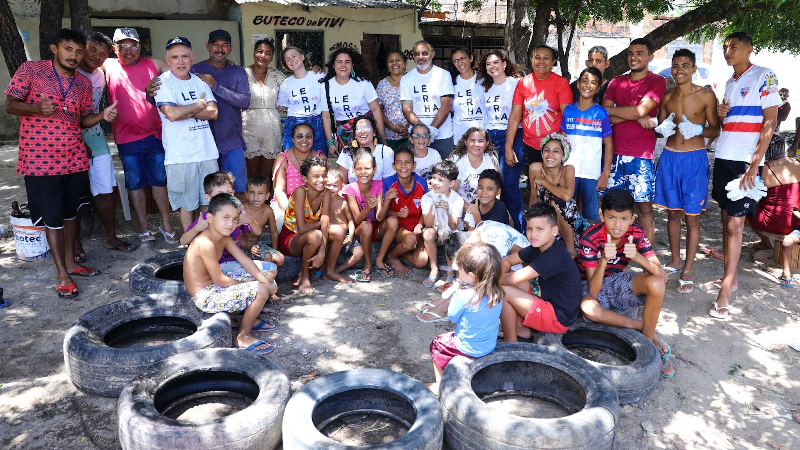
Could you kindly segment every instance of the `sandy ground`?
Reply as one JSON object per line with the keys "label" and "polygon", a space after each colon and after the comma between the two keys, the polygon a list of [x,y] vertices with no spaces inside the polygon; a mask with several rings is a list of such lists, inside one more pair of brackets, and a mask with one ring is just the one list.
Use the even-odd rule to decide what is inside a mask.
{"label": "sandy ground", "polygon": [[[739,270],[740,278],[731,320],[720,322],[706,315],[714,296],[696,289],[690,295],[675,294],[676,276],[671,276],[658,330],[672,346],[678,373],[674,379],[660,381],[656,390],[644,401],[622,407],[617,428],[617,449],[752,449],[773,448],[800,449],[800,423],[775,417],[800,408],[800,354],[785,344],[800,341],[798,290],[785,290],[777,284],[775,266],[755,263],[750,246],[744,248]],[[99,305],[129,296],[128,273],[139,260],[170,249],[161,239],[130,254],[106,251],[100,228],[84,241],[91,266],[103,270],[102,277],[76,279],[82,293],[77,301],[57,299],[55,269],[51,261],[21,262],[15,258],[13,239],[9,233],[0,239],[0,284],[12,306],[0,310],[0,449],[119,449],[116,427],[116,400],[84,394],[72,385],[65,372],[61,348],[65,330],[79,316]],[[281,327],[267,337],[278,346],[270,356],[286,369],[294,390],[319,375],[358,367],[381,368],[402,372],[426,383],[433,380],[428,345],[435,335],[453,329],[453,324],[423,324],[414,319],[415,306],[436,296],[421,285],[428,272],[416,269],[411,275],[390,281],[375,275],[371,284],[338,285],[332,282],[317,282],[318,293],[304,297],[284,284],[279,292],[285,299],[275,316]],[[22,177],[14,173],[15,152],[0,152],[0,224],[7,227],[11,201],[25,199]],[[713,203],[702,219],[702,245],[720,246],[719,208]],[[722,276],[722,262],[700,255],[694,269],[695,280],[702,282]],[[667,260],[666,215],[658,211],[656,248],[662,261]],[[133,222],[125,222],[120,214],[119,235],[131,240],[135,237]],[[744,242],[756,241],[755,235],[748,231]]]}

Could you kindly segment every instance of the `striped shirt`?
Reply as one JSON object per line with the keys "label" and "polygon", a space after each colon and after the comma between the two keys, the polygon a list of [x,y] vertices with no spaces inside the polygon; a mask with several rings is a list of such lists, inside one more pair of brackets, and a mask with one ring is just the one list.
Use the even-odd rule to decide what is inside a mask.
{"label": "striped shirt", "polygon": [[751,65],[748,69],[737,78],[733,77],[727,81],[724,98],[732,107],[723,121],[721,134],[717,143],[715,155],[716,158],[735,161],[750,162],[755,151],[759,139],[763,121],[763,109],[780,105],[781,101],[778,91],[778,81],[773,70],[755,65]]}
{"label": "striped shirt", "polygon": [[612,130],[608,114],[604,108],[596,104],[585,111],[581,111],[577,106],[577,102],[566,106],[562,119],[561,128],[566,134],[571,145],[572,150],[566,164],[575,166],[575,177],[597,180],[601,174],[601,166],[603,139],[612,135]]}

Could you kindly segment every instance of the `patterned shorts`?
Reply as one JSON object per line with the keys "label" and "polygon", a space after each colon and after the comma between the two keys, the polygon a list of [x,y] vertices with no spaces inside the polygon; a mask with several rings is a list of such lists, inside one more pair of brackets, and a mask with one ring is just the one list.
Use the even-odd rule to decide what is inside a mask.
{"label": "patterned shorts", "polygon": [[191,298],[195,305],[204,312],[209,313],[226,312],[230,313],[239,311],[243,311],[255,300],[258,290],[258,280],[227,287],[221,287],[213,284],[205,287],[198,292]]}
{"label": "patterned shorts", "polygon": [[626,189],[634,198],[635,202],[639,203],[646,202],[653,202],[655,194],[655,170],[653,160],[628,156],[618,155],[614,155],[609,178],[607,189],[620,188]]}
{"label": "patterned shorts", "polygon": [[[633,292],[632,285],[633,278],[635,274],[632,272],[618,272],[605,277],[599,294],[597,300],[603,308],[619,312],[637,308],[645,304],[646,295],[637,295]],[[588,291],[587,281],[583,281],[583,295],[587,295]]]}

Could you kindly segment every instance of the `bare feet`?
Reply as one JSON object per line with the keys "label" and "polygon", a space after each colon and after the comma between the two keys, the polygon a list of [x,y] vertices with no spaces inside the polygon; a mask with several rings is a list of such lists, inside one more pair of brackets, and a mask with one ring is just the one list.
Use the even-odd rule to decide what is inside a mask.
{"label": "bare feet", "polygon": [[309,279],[305,278],[299,278],[297,287],[300,293],[305,294],[310,294],[314,292],[314,288],[312,287]]}
{"label": "bare feet", "polygon": [[403,275],[410,274],[411,270],[404,265],[398,258],[389,258],[388,261],[396,273]]}
{"label": "bare feet", "polygon": [[[273,304],[277,304],[281,302],[281,298],[276,294],[274,293],[270,295],[269,302]],[[272,309],[270,308],[266,308],[265,306],[265,309]]]}
{"label": "bare feet", "polygon": [[352,279],[334,271],[326,271],[323,275],[323,279],[337,281],[341,283],[349,284],[353,282]]}

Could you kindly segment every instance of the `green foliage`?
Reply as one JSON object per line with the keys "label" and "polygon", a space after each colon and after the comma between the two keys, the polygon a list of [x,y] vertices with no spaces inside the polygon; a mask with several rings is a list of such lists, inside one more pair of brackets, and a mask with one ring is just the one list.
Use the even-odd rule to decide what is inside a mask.
{"label": "green foliage", "polygon": [[407,0],[406,2],[412,5],[419,6],[425,10],[437,12],[441,11],[442,7],[441,3],[437,0]]}

